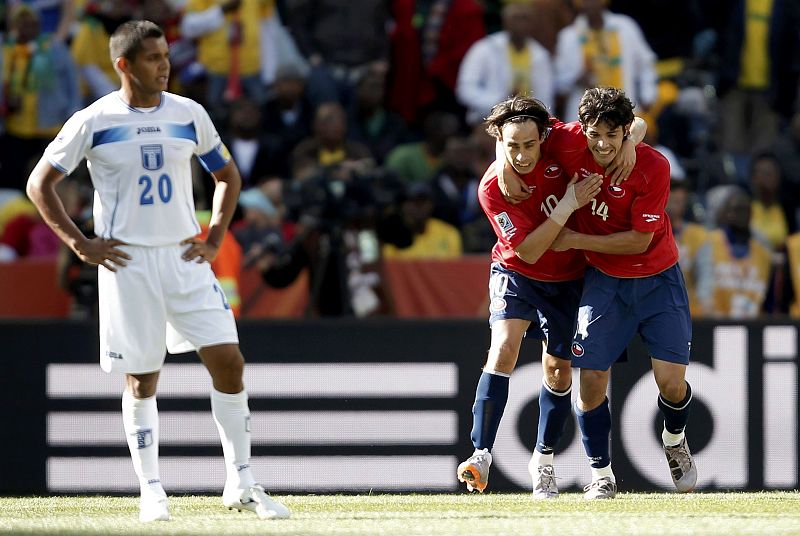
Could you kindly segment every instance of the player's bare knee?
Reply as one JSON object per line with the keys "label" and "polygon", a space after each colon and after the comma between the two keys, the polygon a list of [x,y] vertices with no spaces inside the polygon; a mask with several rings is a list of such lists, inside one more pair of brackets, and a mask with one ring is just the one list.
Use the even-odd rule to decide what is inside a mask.
{"label": "player's bare knee", "polygon": [[685,379],[681,376],[669,376],[657,378],[657,383],[661,396],[668,401],[673,402],[679,402],[685,398],[687,389]]}
{"label": "player's bare knee", "polygon": [[511,374],[515,367],[517,359],[516,352],[508,345],[503,344],[496,348],[491,348],[488,354],[484,370],[501,372],[505,374]]}
{"label": "player's bare knee", "polygon": [[553,390],[561,392],[566,391],[571,385],[571,365],[570,361],[558,358],[548,354],[543,355],[543,371],[546,383]]}
{"label": "player's bare knee", "polygon": [[132,394],[134,398],[139,399],[149,398],[155,395],[159,373],[155,372],[156,373],[140,374],[125,374],[125,390]]}

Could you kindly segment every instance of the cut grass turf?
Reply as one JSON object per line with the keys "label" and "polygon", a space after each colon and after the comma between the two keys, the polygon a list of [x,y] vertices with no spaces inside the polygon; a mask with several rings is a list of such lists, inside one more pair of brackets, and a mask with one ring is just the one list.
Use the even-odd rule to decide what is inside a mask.
{"label": "cut grass turf", "polygon": [[677,536],[800,535],[800,492],[765,492],[761,493],[696,493],[687,495],[620,493],[615,500],[586,502],[578,493],[565,493],[556,500],[534,502],[529,494],[439,495],[412,494],[275,496],[292,509],[292,519],[279,521],[261,521],[251,514],[226,510],[217,496],[170,496],[172,521],[143,525],[138,522],[138,499],[133,497],[84,496],[80,497],[28,497],[0,498],[0,534],[87,535],[279,535],[449,536],[496,535],[608,536],[629,535]]}

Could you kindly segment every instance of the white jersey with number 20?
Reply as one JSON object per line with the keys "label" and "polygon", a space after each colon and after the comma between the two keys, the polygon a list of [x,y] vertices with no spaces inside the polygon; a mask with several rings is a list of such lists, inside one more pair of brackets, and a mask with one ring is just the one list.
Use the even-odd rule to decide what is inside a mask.
{"label": "white jersey with number 20", "polygon": [[118,239],[133,245],[158,246],[177,243],[201,232],[196,218],[192,190],[191,157],[196,154],[206,170],[213,172],[225,166],[231,159],[207,113],[197,102],[164,91],[157,107],[144,110],[133,108],[124,102],[118,92],[112,92],[73,115],[46,149],[45,156],[54,167],[67,174],[73,171],[85,157],[95,191],[93,210],[95,233],[100,237]]}

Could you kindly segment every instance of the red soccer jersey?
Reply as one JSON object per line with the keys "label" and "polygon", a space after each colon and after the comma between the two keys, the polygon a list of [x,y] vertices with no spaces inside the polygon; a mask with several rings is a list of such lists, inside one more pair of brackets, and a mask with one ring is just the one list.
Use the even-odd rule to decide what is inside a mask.
{"label": "red soccer jersey", "polygon": [[[657,274],[678,262],[678,250],[672,234],[671,224],[665,210],[670,188],[670,174],[668,160],[652,147],[642,143],[636,146],[637,163],[628,180],[617,186],[612,186],[605,180],[602,190],[595,199],[575,212],[571,220],[575,230],[584,234],[603,235],[632,230],[655,234],[648,248],[644,253],[627,255],[601,253],[586,251],[586,257],[589,264],[614,277],[635,278]],[[570,123],[563,129],[553,129],[549,141],[550,157],[558,161],[570,175],[577,171],[582,179],[592,173],[604,174],[604,169],[595,162],[584,138],[579,142],[573,134],[581,129],[579,123]]]}
{"label": "red soccer jersey", "polygon": [[505,201],[497,183],[494,162],[486,171],[480,183],[478,191],[478,199],[492,226],[498,239],[492,251],[492,259],[507,268],[532,279],[543,281],[564,281],[578,279],[584,275],[585,262],[582,252],[575,250],[563,252],[546,251],[535,264],[530,264],[517,257],[515,250],[528,234],[534,230],[547,219],[549,214],[564,194],[568,180],[561,166],[544,155],[530,173],[522,177],[527,184],[534,187],[531,198],[521,203],[514,205]]}

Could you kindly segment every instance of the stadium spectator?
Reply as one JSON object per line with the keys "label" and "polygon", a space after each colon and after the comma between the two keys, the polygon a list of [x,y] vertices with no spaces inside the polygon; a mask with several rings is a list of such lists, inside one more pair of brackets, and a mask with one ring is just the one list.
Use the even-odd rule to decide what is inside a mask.
{"label": "stadium spectator", "polygon": [[0,175],[0,187],[24,189],[25,179],[32,163],[41,153],[51,137],[56,134],[70,115],[81,107],[76,66],[64,44],[47,35],[42,35],[36,12],[26,5],[20,5],[12,12],[10,22],[10,41],[3,47],[2,78],[4,101],[3,105],[6,133],[1,137],[0,160],[3,169]]}
{"label": "stadium spectator", "polygon": [[228,120],[228,131],[225,137],[226,146],[230,148],[231,153],[240,171],[244,188],[248,188],[270,174],[273,166],[269,162],[271,150],[267,138],[262,135],[262,122],[261,109],[258,104],[243,97],[232,104]]}
{"label": "stadium spectator", "polygon": [[461,115],[464,111],[457,103],[454,92],[460,63],[469,48],[479,39],[486,35],[483,19],[483,3],[476,0],[392,0],[392,11],[394,27],[391,37],[391,67],[388,90],[389,108],[399,113],[409,125],[416,126],[433,111],[444,111]]}
{"label": "stadium spectator", "polygon": [[[282,229],[282,215],[270,198],[263,190],[264,186],[255,186],[242,192],[239,199],[239,203],[243,213],[243,218],[234,225],[234,235],[243,250],[244,257],[243,264],[248,267],[257,263],[268,261],[264,258],[268,253],[276,254],[283,250],[285,241]],[[268,266],[262,264],[260,272]],[[280,180],[276,180],[277,184],[280,188]]]}
{"label": "stadium spectator", "polygon": [[[479,200],[496,234],[489,281],[491,341],[488,357],[477,386],[473,414],[472,442],[476,452],[458,467],[458,477],[469,489],[483,491],[488,482],[492,448],[508,396],[509,377],[515,368],[523,337],[527,334],[545,341],[543,348],[543,383],[539,400],[540,413],[537,442],[529,468],[533,481],[534,499],[551,499],[559,494],[553,466],[553,454],[570,413],[571,369],[570,346],[585,266],[583,253],[572,251],[556,253],[548,250],[572,213],[593,198],[600,190],[602,177],[593,175],[577,184],[577,173],[570,181],[559,164],[549,153],[559,150],[569,135],[585,144],[579,131],[566,131],[562,125],[553,125],[543,103],[529,98],[515,97],[497,104],[487,121],[489,131],[502,145],[498,159],[485,173],[479,187]],[[524,203],[512,203],[498,184],[503,165],[522,175],[521,181],[532,197]],[[625,147],[615,158],[615,163],[627,166],[635,143],[642,140],[644,124],[640,122]],[[545,140],[544,131],[552,126],[551,132]],[[554,141],[554,131],[559,132],[559,141]]]}
{"label": "stadium spectator", "polygon": [[347,107],[357,83],[373,63],[388,64],[389,56],[389,37],[387,31],[390,16],[388,2],[371,0],[292,0],[286,3],[286,22],[302,54],[307,58],[311,68],[309,75],[309,95],[315,106],[336,100]]}
{"label": "stadium spectator", "polygon": [[25,5],[31,8],[35,11],[40,22],[42,35],[51,36],[54,41],[67,42],[71,35],[76,16],[74,2],[71,0],[11,0],[6,3],[7,8],[13,10],[16,6]]}
{"label": "stadium spectator", "polygon": [[312,136],[302,141],[296,146],[291,155],[292,169],[292,175],[295,179],[303,174],[299,171],[311,167],[329,167],[344,163],[348,166],[371,167],[374,162],[371,154],[366,146],[348,138],[346,114],[339,102],[329,102],[322,105],[317,109],[314,120]]}
{"label": "stadium spectator", "polygon": [[396,113],[387,109],[385,105],[387,71],[384,64],[371,64],[357,84],[355,90],[355,97],[349,108],[348,120],[349,124],[348,131],[352,140],[365,144],[375,158],[377,164],[382,165],[390,151],[400,144],[409,141],[410,135],[403,119]]}
{"label": "stadium spectator", "polygon": [[[755,155],[751,163],[749,177],[749,184],[753,195],[751,219],[750,224],[751,229],[762,237],[773,251],[783,251],[790,227],[789,220],[781,198],[783,186],[782,170],[778,161],[774,154],[763,152]],[[789,209],[789,215],[794,213]]]}
{"label": "stadium spectator", "polygon": [[723,201],[718,217],[718,227],[710,231],[708,241],[698,254],[697,261],[698,268],[697,295],[704,316],[714,318],[748,319],[757,317],[761,313],[771,279],[772,252],[766,244],[751,231],[752,200],[742,188],[732,187]]}
{"label": "stadium spectator", "polygon": [[270,155],[268,162],[270,169],[269,174],[288,178],[291,174],[290,155],[299,142],[304,140],[311,134],[314,115],[313,107],[307,95],[307,84],[305,76],[297,66],[287,64],[278,67],[271,94],[264,107],[262,130],[269,141]]}
{"label": "stadium spectator", "polygon": [[563,116],[570,120],[576,119],[578,104],[586,88],[597,87],[614,87],[624,90],[636,105],[638,113],[646,112],[657,99],[657,75],[655,69],[656,56],[649,46],[636,22],[628,16],[613,13],[606,8],[609,0],[573,0],[573,5],[580,12],[573,23],[559,32],[556,53],[557,91],[566,98]]}
{"label": "stadium spectator", "polygon": [[406,194],[401,204],[401,211],[403,222],[413,234],[413,241],[409,247],[400,248],[391,243],[383,244],[382,249],[383,258],[418,259],[450,259],[459,257],[462,253],[462,241],[458,228],[434,216],[434,204],[433,193],[430,186],[425,183],[411,183],[407,188]]}
{"label": "stadium spectator", "polygon": [[262,20],[271,17],[275,6],[272,0],[262,2],[258,0],[188,0],[181,23],[181,33],[184,38],[197,40],[198,61],[204,67],[207,78],[206,104],[215,119],[226,118],[229,104],[244,95],[260,105],[266,101],[266,90],[261,78],[261,28]]}
{"label": "stadium spectator", "polygon": [[665,211],[668,216],[672,226],[672,233],[675,239],[679,253],[679,265],[684,275],[691,314],[695,317],[702,316],[702,309],[696,294],[698,278],[697,254],[704,245],[708,237],[708,231],[704,226],[689,220],[687,216],[691,213],[692,193],[686,180],[672,179],[670,187],[670,193]]}
{"label": "stadium spectator", "polygon": [[[691,389],[685,378],[691,343],[691,322],[688,299],[678,263],[678,252],[665,209],[669,193],[669,170],[667,160],[649,146],[641,145],[636,148],[637,162],[629,180],[621,185],[605,185],[594,202],[577,211],[574,225],[578,232],[565,228],[553,244],[555,251],[583,250],[588,264],[572,344],[573,365],[580,368],[580,390],[576,411],[585,449],[591,465],[592,481],[585,489],[584,497],[589,500],[614,498],[618,489],[611,465],[610,445],[611,417],[607,392],[611,366],[625,350],[632,336],[638,332],[648,348],[655,380],[659,390],[658,405],[664,418],[662,441],[673,482],[679,492],[690,492],[696,485],[697,471],[684,434],[691,405]],[[571,125],[575,132],[584,132],[585,140],[575,140],[560,159],[568,174],[608,173],[607,168],[620,149],[634,119],[633,104],[619,89],[607,87],[586,90],[579,107],[580,123]]]}
{"label": "stadium spectator", "polygon": [[430,181],[439,167],[440,167],[447,140],[459,132],[459,120],[455,115],[444,112],[434,112],[425,118],[423,126],[423,141],[400,144],[389,153],[386,159],[385,168],[394,173],[404,182],[421,182]]}
{"label": "stadium spectator", "polygon": [[83,87],[83,93],[89,103],[119,88],[119,81],[110,58],[108,43],[109,37],[120,24],[132,19],[135,7],[130,1],[107,2],[97,0],[88,0],[85,5],[79,18],[77,29],[70,45],[70,51],[79,70]]}
{"label": "stadium spectator", "polygon": [[505,6],[502,13],[503,30],[489,35],[474,43],[461,62],[456,85],[456,95],[460,103],[467,108],[466,121],[470,125],[482,122],[494,105],[508,96],[519,95],[530,95],[544,103],[548,108],[553,109],[555,90],[555,73],[549,51],[531,37],[531,24],[535,17],[531,4],[512,3]]}
{"label": "stadium spectator", "polygon": [[476,167],[474,161],[476,154],[470,138],[459,136],[453,136],[447,140],[440,167],[431,180],[423,182],[431,186],[435,206],[434,216],[449,223],[460,230],[480,217],[483,221],[483,214],[478,201],[478,186],[480,179],[476,173]]}
{"label": "stadium spectator", "polygon": [[[149,21],[131,21],[120,26],[111,37],[109,47],[123,87],[73,115],[48,147],[28,180],[27,193],[51,228],[86,262],[98,265],[100,328],[100,362],[103,370],[125,373],[125,388],[122,400],[123,425],[141,491],[139,520],[145,522],[171,519],[158,468],[159,420],[155,394],[166,347],[173,353],[197,350],[212,377],[211,409],[222,443],[227,476],[222,501],[226,507],[254,511],[261,519],[289,517],[289,510],[267,496],[250,471],[250,433],[247,395],[242,382],[244,361],[240,351],[235,320],[223,292],[208,263],[215,259],[235,208],[242,179],[203,107],[194,102],[166,92],[169,76],[169,50],[162,29]],[[94,216],[96,238],[88,239],[70,219],[55,192],[55,186],[82,161],[86,157],[95,191]],[[194,213],[190,161],[197,154],[217,180],[209,231],[205,239],[195,237],[200,228]]]}
{"label": "stadium spectator", "polygon": [[725,4],[725,8],[718,13],[726,18],[720,21],[716,48],[719,59],[716,86],[719,97],[718,130],[721,149],[734,155],[739,177],[745,176],[751,156],[772,144],[779,130],[780,118],[789,119],[797,99],[798,77],[800,73],[800,65],[795,59],[800,56],[800,38],[796,29],[800,26],[800,4],[792,0],[776,0],[768,1],[736,0]]}

